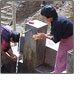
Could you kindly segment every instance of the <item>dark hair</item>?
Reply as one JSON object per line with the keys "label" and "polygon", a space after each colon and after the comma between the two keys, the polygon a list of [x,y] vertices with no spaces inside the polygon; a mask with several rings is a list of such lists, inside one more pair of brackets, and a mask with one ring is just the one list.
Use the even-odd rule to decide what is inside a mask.
{"label": "dark hair", "polygon": [[12,31],[11,36],[14,42],[19,42],[20,35],[21,34],[15,31]]}
{"label": "dark hair", "polygon": [[46,16],[48,18],[52,17],[55,18],[57,17],[57,13],[55,7],[51,5],[48,5],[44,6],[41,10],[41,15]]}

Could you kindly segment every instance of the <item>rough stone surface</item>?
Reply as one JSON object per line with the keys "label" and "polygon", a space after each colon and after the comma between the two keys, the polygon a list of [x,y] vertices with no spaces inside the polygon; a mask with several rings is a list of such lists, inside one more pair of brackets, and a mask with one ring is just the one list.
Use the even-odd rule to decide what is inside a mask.
{"label": "rough stone surface", "polygon": [[46,47],[46,51],[45,62],[46,63],[50,66],[54,67],[56,58],[57,51],[52,49],[48,47]]}
{"label": "rough stone surface", "polygon": [[50,66],[54,67],[55,64],[57,51],[58,51],[59,43],[54,43],[52,40],[46,39],[46,50],[45,59],[45,63],[49,64]]}
{"label": "rough stone surface", "polygon": [[[43,62],[44,64],[45,52],[45,46],[46,40],[45,39],[43,40],[34,40],[32,37],[32,35],[37,33],[38,32],[42,32],[46,33],[47,29],[47,24],[43,23],[40,21],[35,20],[34,23],[34,25],[32,24],[27,23],[26,26],[26,30],[25,28],[26,31],[30,29],[32,29],[32,31],[26,32],[25,37],[24,53],[24,64],[27,64],[27,68],[28,66],[30,70],[34,70],[34,68],[42,64]],[[41,24],[39,27],[38,23]]]}
{"label": "rough stone surface", "polygon": [[68,51],[67,58],[67,73],[73,73],[74,71],[74,57],[73,50],[69,50],[71,51]]}
{"label": "rough stone surface", "polygon": [[20,38],[19,45],[19,49],[21,50],[19,50],[22,54],[24,50],[24,49],[25,37],[26,36],[21,36]]}
{"label": "rough stone surface", "polygon": [[[32,16],[36,11],[40,9],[42,1],[23,1],[25,2],[22,1],[19,7],[16,12],[16,22],[20,22],[18,23],[23,22],[23,20],[29,16]],[[4,17],[4,18],[1,17],[1,23],[5,25],[11,24],[10,23],[12,20],[12,1],[7,1],[9,2],[2,1],[1,4],[1,16],[4,16]],[[17,8],[19,3],[17,2],[19,1],[15,1],[15,8]],[[5,18],[5,17],[6,16],[8,19],[6,19]],[[2,12],[5,11],[6,11],[6,13]],[[9,17],[11,18],[9,21]],[[5,19],[5,20],[6,21],[2,21],[4,20]],[[9,13],[9,14],[8,15],[8,13]]]}
{"label": "rough stone surface", "polygon": [[18,21],[23,21],[20,19],[24,19],[30,16],[36,12],[36,11],[40,9],[40,6],[42,2],[40,1],[25,1],[27,2],[23,2],[21,5],[21,6],[17,11],[17,16],[16,14],[17,20]]}
{"label": "rough stone surface", "polygon": [[52,67],[49,65],[45,63],[35,68],[36,72],[41,73],[49,73],[53,71],[53,67]]}

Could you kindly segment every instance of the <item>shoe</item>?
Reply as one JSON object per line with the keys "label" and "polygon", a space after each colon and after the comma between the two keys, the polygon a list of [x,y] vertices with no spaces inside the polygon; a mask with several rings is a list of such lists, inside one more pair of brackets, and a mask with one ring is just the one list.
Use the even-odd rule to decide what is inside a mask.
{"label": "shoe", "polygon": [[53,71],[49,73],[55,74],[57,72]]}

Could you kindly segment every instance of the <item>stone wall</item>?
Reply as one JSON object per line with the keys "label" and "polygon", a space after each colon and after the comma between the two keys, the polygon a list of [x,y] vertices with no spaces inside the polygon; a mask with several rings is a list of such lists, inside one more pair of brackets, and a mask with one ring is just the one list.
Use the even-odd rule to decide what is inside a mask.
{"label": "stone wall", "polygon": [[22,2],[21,6],[17,11],[17,21],[21,21],[21,19],[24,19],[28,17],[28,16],[32,16],[35,12],[39,10],[42,2],[40,1],[27,1],[23,3]]}
{"label": "stone wall", "polygon": [[1,3],[1,8],[5,6],[6,4],[6,2],[2,0]]}
{"label": "stone wall", "polygon": [[[17,22],[22,22],[23,21],[23,19],[25,19],[28,18],[28,16],[31,16],[36,13],[40,9],[42,1],[23,1],[20,3],[20,5],[19,5],[19,2],[17,1],[15,3],[16,3],[15,6],[17,8],[18,8],[16,12],[16,20]],[[5,17],[7,17],[7,15],[5,14],[10,13],[11,14],[11,17],[12,17],[12,1],[8,1],[8,2],[3,1],[1,2],[1,12],[2,14],[1,14],[3,16],[4,15],[5,17],[2,18],[5,19]],[[7,20],[5,20],[7,22]],[[11,19],[12,20],[12,18]],[[19,5],[19,6],[18,5]],[[9,21],[8,22],[9,22]]]}
{"label": "stone wall", "polygon": [[[47,31],[47,24],[37,20],[32,21],[35,23],[33,24],[31,24],[27,23],[26,26],[25,30],[28,31],[28,32],[25,33],[25,43],[23,49],[24,47],[23,51],[24,50],[23,54],[24,58],[24,64],[26,64],[28,69],[33,72],[35,68],[36,67],[44,63],[45,55],[45,47],[46,39],[40,40],[35,40],[32,38],[33,34],[37,34],[37,32],[42,32],[46,33]],[[27,30],[31,29],[31,31],[30,31]]]}

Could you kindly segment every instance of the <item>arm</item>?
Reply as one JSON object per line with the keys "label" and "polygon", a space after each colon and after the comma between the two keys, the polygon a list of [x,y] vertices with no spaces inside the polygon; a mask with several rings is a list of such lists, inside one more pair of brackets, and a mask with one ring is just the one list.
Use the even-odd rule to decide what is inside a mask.
{"label": "arm", "polygon": [[5,50],[1,50],[1,54],[5,57],[10,60],[12,60],[12,57],[10,56],[5,52],[3,51]]}
{"label": "arm", "polygon": [[2,55],[6,57],[6,58],[10,60],[15,61],[17,60],[17,56],[13,54],[12,50],[10,48],[7,53],[5,52],[3,51],[5,50],[1,50]]}
{"label": "arm", "polygon": [[35,35],[33,35],[33,37],[35,40],[40,39],[46,39],[44,38],[52,39],[53,37],[51,34],[39,33]]}
{"label": "arm", "polygon": [[7,53],[11,56],[16,56],[13,52],[11,48],[10,48]]}
{"label": "arm", "polygon": [[17,60],[17,56],[13,53],[12,49],[10,48],[7,53],[11,56],[13,61],[16,61]]}
{"label": "arm", "polygon": [[51,40],[53,37],[50,33],[49,34],[45,34],[45,37]]}

